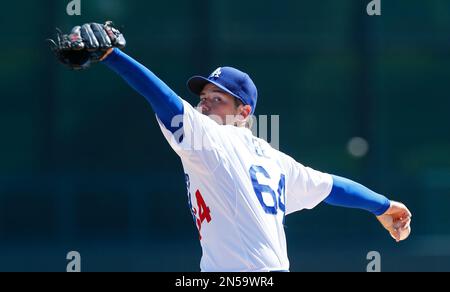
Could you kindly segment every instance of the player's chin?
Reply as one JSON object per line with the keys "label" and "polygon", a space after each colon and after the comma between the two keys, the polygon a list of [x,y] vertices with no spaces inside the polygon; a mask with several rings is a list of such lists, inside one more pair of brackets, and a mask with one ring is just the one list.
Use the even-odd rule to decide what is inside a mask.
{"label": "player's chin", "polygon": [[207,116],[218,124],[220,125],[224,125],[226,122],[226,120],[221,116],[216,114],[208,113],[209,114],[204,114]]}

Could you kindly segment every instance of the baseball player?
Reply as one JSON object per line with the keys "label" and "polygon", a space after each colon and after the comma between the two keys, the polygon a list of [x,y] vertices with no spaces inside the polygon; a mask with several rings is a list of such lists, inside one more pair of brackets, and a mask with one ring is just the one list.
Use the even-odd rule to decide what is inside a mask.
{"label": "baseball player", "polygon": [[289,265],[284,228],[284,216],[305,209],[311,209],[323,201],[332,205],[362,209],[374,214],[397,242],[406,239],[410,233],[411,214],[405,205],[388,199],[351,180],[312,169],[303,165],[287,155],[273,148],[265,141],[254,136],[246,126],[256,107],[258,95],[256,87],[249,75],[233,67],[220,67],[207,77],[195,76],[188,80],[187,84],[190,91],[199,96],[197,109],[181,98],[148,69],[120,50],[125,47],[125,39],[110,21],[105,24],[90,23],[75,27],[68,35],[58,34],[58,40],[52,43],[53,50],[61,62],[75,69],[83,69],[96,62],[101,62],[119,75],[135,90],[145,97],[155,113],[163,135],[180,158],[184,169],[189,207],[195,224],[198,229],[202,250],[201,271],[289,271]]}

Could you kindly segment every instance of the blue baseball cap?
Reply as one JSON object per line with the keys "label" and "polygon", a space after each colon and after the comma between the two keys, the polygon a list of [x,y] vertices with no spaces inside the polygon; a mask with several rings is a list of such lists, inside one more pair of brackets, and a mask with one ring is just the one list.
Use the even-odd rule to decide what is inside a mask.
{"label": "blue baseball cap", "polygon": [[252,109],[252,114],[254,113],[257,101],[257,89],[254,83],[249,76],[249,75],[241,71],[231,67],[219,67],[212,73],[207,78],[202,76],[193,76],[188,80],[187,85],[190,91],[199,96],[205,85],[209,83],[213,84],[225,92],[233,96],[239,100],[245,105],[250,105]]}

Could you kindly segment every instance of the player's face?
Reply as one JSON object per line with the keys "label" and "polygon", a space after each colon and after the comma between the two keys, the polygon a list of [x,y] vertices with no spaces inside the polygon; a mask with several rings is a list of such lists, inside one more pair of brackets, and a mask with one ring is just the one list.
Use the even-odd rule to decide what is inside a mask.
{"label": "player's face", "polygon": [[223,124],[236,124],[232,119],[238,116],[241,116],[241,118],[246,118],[249,114],[251,110],[250,106],[244,105],[239,101],[238,101],[231,95],[225,92],[213,84],[209,84],[205,85],[205,86],[200,94],[200,103],[197,105],[202,114],[206,115]]}

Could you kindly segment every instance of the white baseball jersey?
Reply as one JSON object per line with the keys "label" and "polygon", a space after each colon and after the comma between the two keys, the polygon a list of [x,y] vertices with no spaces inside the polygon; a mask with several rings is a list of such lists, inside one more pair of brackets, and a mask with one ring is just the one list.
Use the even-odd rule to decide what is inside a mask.
{"label": "white baseball jersey", "polygon": [[[328,196],[332,187],[332,177],[328,174],[322,173],[302,165],[287,155],[273,148],[265,141],[255,137],[249,129],[226,125],[220,125],[196,110],[184,100],[184,115],[178,122],[173,121],[173,127],[183,121],[182,131],[173,134],[158,120],[165,137],[181,159],[184,168],[188,192],[188,199],[194,221],[198,229],[202,249],[201,270],[210,272],[219,271],[250,271],[254,272],[265,271],[288,270],[289,266],[283,222],[286,215],[305,208],[310,209],[314,207]],[[177,136],[183,131],[183,140]]]}

